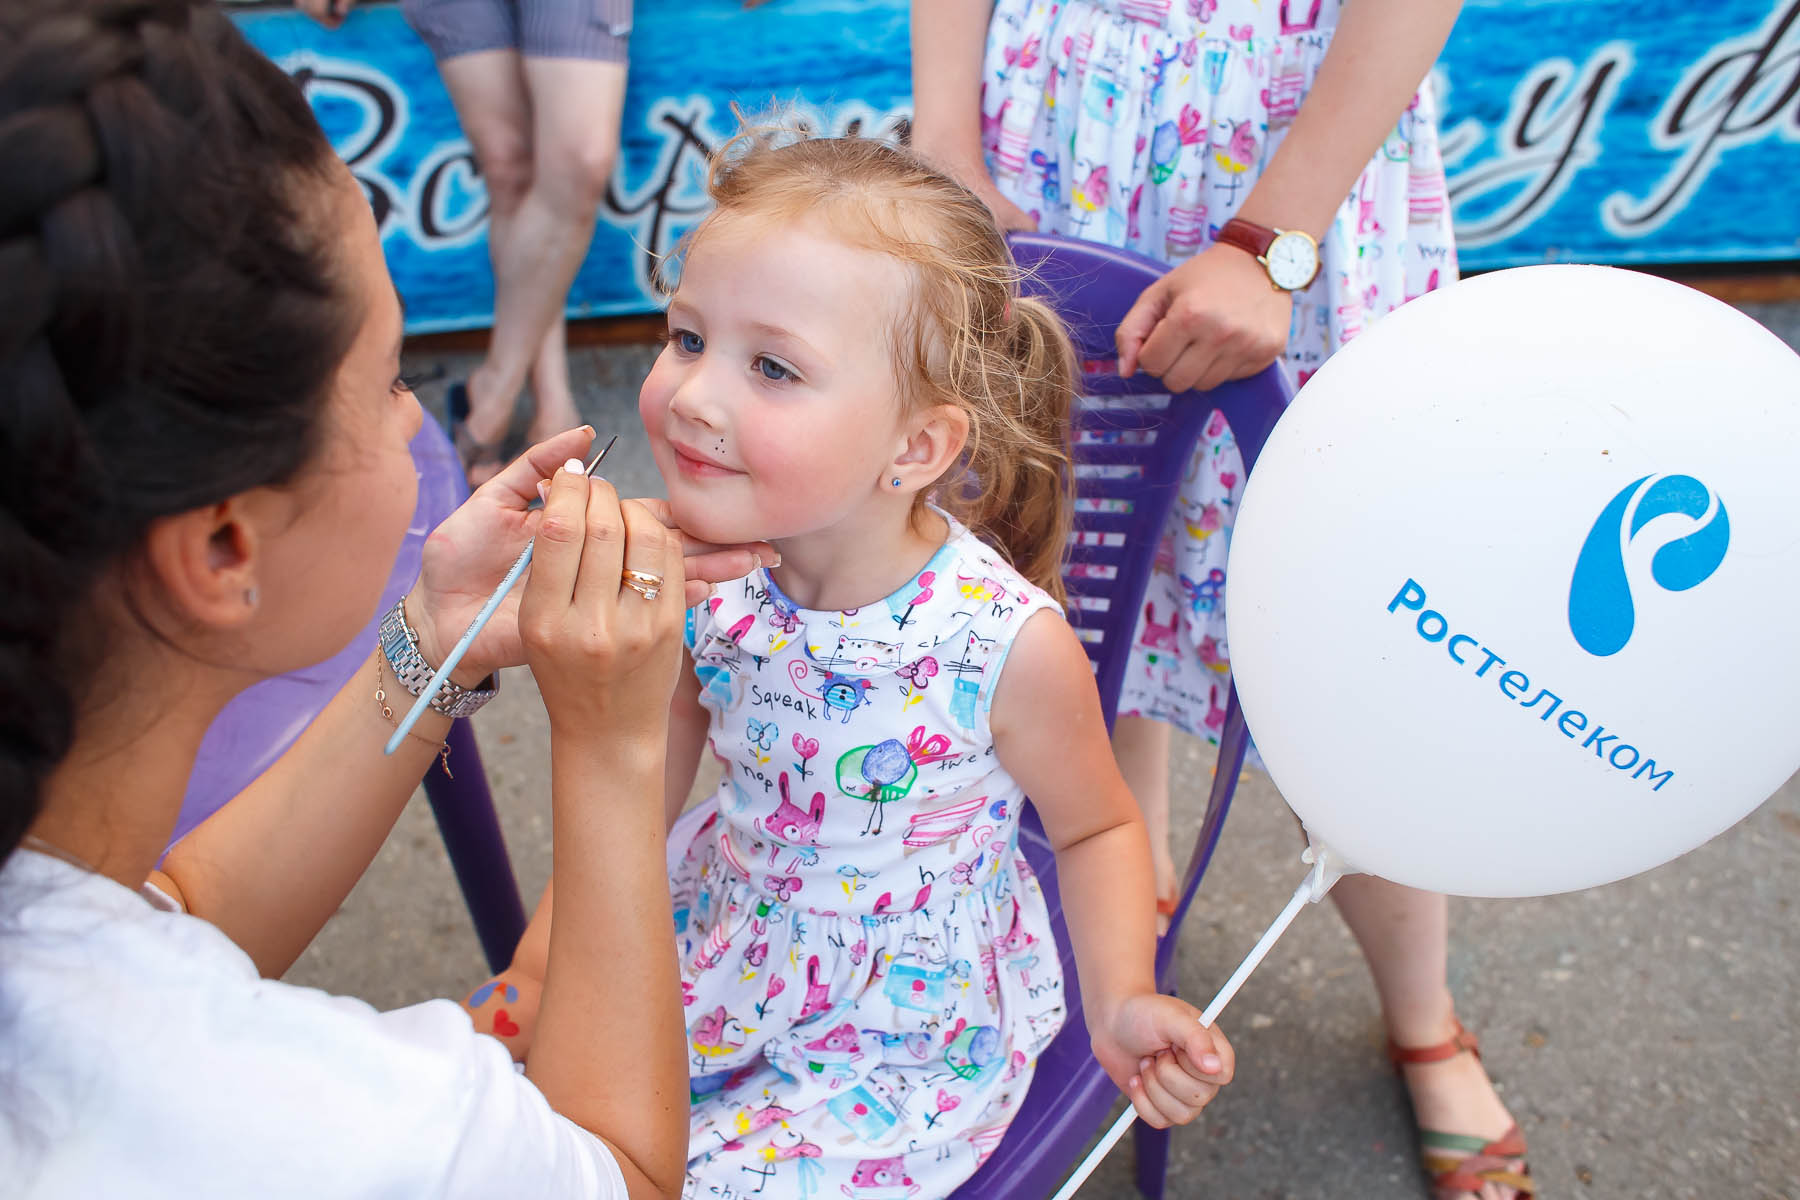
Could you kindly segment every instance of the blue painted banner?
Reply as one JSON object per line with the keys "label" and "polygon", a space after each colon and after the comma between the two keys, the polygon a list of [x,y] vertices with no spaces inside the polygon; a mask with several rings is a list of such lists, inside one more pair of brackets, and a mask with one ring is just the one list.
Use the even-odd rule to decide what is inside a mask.
{"label": "blue painted banner", "polygon": [[[1545,261],[1655,263],[1800,260],[1800,0],[1630,0],[1469,0],[1436,74],[1445,105],[1445,147],[1464,267],[1478,269]],[[897,0],[783,0],[749,9],[737,0],[637,0],[619,165],[600,214],[593,246],[569,296],[572,317],[656,310],[650,266],[703,212],[705,155],[734,131],[733,102],[756,114],[785,103],[822,130],[896,133],[911,112],[906,4]],[[391,4],[366,4],[335,33],[290,10],[259,8],[237,14],[247,35],[303,84],[328,132],[375,204],[391,269],[407,297],[413,332],[483,326],[491,317],[492,289],[485,238],[485,192],[429,53]]]}

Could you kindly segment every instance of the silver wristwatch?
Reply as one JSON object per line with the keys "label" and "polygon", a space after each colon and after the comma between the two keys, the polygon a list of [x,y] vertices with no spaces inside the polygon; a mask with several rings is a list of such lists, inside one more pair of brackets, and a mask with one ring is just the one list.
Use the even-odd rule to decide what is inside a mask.
{"label": "silver wristwatch", "polygon": [[[379,629],[379,642],[393,674],[401,686],[415,698],[424,692],[436,670],[420,654],[417,634],[406,619],[403,597],[383,615]],[[491,674],[474,689],[465,689],[447,678],[429,704],[432,709],[452,719],[468,717],[497,695],[497,675]]]}

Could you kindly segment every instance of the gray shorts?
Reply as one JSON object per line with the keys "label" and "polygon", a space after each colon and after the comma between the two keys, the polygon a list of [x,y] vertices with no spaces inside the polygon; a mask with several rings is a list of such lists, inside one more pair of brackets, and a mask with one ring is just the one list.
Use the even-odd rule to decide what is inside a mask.
{"label": "gray shorts", "polygon": [[627,42],[632,20],[632,0],[402,0],[403,16],[439,60],[487,50],[513,49],[528,57],[567,58],[624,63],[627,57]]}

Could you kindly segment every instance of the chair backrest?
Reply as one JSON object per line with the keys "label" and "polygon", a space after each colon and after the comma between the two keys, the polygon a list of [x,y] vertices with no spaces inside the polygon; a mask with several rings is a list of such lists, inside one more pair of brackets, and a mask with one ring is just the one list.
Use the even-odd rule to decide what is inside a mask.
{"label": "chair backrest", "polygon": [[1182,484],[1195,445],[1213,410],[1220,412],[1233,430],[1246,466],[1253,461],[1291,395],[1280,366],[1207,392],[1172,396],[1156,379],[1141,373],[1127,380],[1118,377],[1114,335],[1118,325],[1144,288],[1166,272],[1166,265],[1127,251],[1046,235],[1028,234],[1010,239],[1016,259],[1029,274],[1026,290],[1050,302],[1070,325],[1083,365],[1083,396],[1073,424],[1078,492],[1075,534],[1065,566],[1070,618],[1093,660],[1107,722],[1112,722],[1150,572],[1165,521]]}
{"label": "chair backrest", "polygon": [[[1025,290],[1050,302],[1070,325],[1083,365],[1083,397],[1074,418],[1077,496],[1076,529],[1065,566],[1069,617],[1093,662],[1106,721],[1113,723],[1152,563],[1196,444],[1213,412],[1221,412],[1235,433],[1247,472],[1289,399],[1290,389],[1280,366],[1211,391],[1173,395],[1149,375],[1119,379],[1113,333],[1140,293],[1167,270],[1159,262],[1104,246],[1035,234],[1011,238],[1014,255],[1030,275]],[[1029,808],[1022,821],[1021,848],[1043,885],[1064,970],[1067,1024],[1039,1059],[1028,1096],[999,1146],[957,1194],[958,1200],[1039,1200],[1065,1174],[1107,1115],[1118,1094],[1089,1051],[1050,844]],[[1174,938],[1217,839],[1244,748],[1242,720],[1234,700],[1223,736],[1219,771],[1171,929],[1158,952],[1158,980],[1168,979]]]}
{"label": "chair backrest", "polygon": [[419,575],[422,548],[428,533],[464,500],[469,492],[454,449],[437,422],[427,419],[410,445],[419,480],[418,504],[377,609],[368,625],[342,650],[324,662],[252,686],[231,701],[209,727],[194,765],[171,845],[252,782],[287,749],[366,658],[375,641],[380,614],[393,605]]}

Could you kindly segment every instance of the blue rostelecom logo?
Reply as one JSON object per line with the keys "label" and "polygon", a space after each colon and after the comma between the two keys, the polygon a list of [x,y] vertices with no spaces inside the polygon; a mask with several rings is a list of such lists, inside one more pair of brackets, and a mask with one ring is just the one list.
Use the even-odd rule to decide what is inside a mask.
{"label": "blue rostelecom logo", "polygon": [[1693,532],[1662,545],[1652,557],[1651,574],[1656,584],[1668,591],[1685,591],[1708,579],[1723,561],[1729,544],[1729,524],[1725,507],[1700,481],[1686,474],[1642,477],[1619,492],[1598,516],[1586,539],[1574,569],[1569,598],[1569,625],[1578,644],[1590,654],[1603,657],[1618,653],[1632,637],[1636,616],[1625,565],[1625,550],[1645,524],[1659,516],[1678,513],[1697,520],[1712,515]]}

